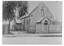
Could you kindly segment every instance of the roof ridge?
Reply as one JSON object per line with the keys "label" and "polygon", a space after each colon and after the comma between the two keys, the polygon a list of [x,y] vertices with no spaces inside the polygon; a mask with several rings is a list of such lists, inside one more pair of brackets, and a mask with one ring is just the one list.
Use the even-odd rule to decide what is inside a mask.
{"label": "roof ridge", "polygon": [[40,3],[31,11],[29,15],[39,6],[42,2]]}

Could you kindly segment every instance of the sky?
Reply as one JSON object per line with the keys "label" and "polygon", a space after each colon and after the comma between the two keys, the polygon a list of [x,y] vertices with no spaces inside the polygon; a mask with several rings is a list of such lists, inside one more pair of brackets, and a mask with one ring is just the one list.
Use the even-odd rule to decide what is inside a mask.
{"label": "sky", "polygon": [[[59,21],[62,21],[62,2],[60,1],[44,1],[45,4],[51,12],[53,14],[54,18],[55,19]],[[41,1],[29,1],[28,4],[29,8],[28,9],[29,14],[39,3],[43,2]]]}

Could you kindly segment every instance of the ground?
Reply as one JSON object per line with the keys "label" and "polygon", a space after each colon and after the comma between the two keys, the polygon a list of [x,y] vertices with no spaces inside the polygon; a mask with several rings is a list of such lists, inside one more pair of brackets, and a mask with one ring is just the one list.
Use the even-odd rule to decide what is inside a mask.
{"label": "ground", "polygon": [[17,37],[13,38],[13,37],[8,38],[4,37],[3,40],[3,44],[47,44],[45,45],[50,44],[61,44],[62,42],[62,38],[60,37]]}
{"label": "ground", "polygon": [[61,37],[62,34],[61,33],[57,34],[59,33],[53,34],[54,33],[50,34],[27,34],[19,32],[13,35],[9,35],[11,34],[7,35],[9,34],[3,35],[3,39],[1,40],[3,40],[3,44],[61,44],[62,42],[62,35]]}

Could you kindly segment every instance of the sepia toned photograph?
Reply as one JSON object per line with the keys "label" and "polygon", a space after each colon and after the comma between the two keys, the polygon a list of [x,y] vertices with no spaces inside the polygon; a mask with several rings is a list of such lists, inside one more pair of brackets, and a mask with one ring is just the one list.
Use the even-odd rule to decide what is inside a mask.
{"label": "sepia toned photograph", "polygon": [[2,43],[5,44],[47,44],[45,45],[50,44],[62,44],[62,1],[2,1]]}

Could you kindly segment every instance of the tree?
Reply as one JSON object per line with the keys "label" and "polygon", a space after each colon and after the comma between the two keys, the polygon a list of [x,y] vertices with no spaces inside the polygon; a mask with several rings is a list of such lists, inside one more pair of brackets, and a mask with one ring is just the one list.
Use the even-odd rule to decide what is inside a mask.
{"label": "tree", "polygon": [[8,30],[8,35],[10,32],[10,23],[11,21],[14,17],[15,16],[13,11],[15,6],[17,5],[13,2],[9,1],[3,1],[3,20],[6,20],[4,21],[8,20],[9,21]]}
{"label": "tree", "polygon": [[[26,1],[22,2],[21,4],[21,2],[17,3],[17,7],[16,5],[14,12],[15,12],[15,18],[16,20],[15,21],[19,19],[21,17],[25,16],[26,14],[27,12],[28,14],[28,9],[27,11],[28,7],[28,2]],[[24,21],[24,25],[22,25],[23,27],[23,31],[25,28],[25,18]],[[16,27],[16,26],[15,25],[15,27]]]}
{"label": "tree", "polygon": [[27,11],[28,7],[28,2],[27,1],[21,2],[23,1],[18,1],[16,7],[15,5],[14,13],[15,11],[15,16],[19,18],[23,16],[27,13],[28,13],[28,9]]}
{"label": "tree", "polygon": [[[8,33],[10,33],[10,24],[11,20],[13,20],[15,16],[17,18],[19,15],[19,18],[27,13],[27,2],[25,1],[3,1],[3,20],[6,20],[4,21],[8,20],[9,22],[9,26]],[[18,13],[18,14],[17,15],[17,13]]]}

